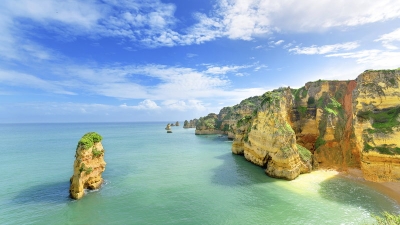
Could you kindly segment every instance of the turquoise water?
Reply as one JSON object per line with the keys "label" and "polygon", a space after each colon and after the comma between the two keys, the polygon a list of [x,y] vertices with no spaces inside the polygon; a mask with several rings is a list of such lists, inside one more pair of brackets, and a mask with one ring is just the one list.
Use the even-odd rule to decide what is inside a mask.
{"label": "turquoise water", "polygon": [[[371,215],[386,211],[400,213],[400,208],[394,202],[366,186],[346,178],[334,176],[326,180],[321,178],[319,173],[303,175],[294,181],[285,181],[267,177],[261,168],[248,162],[241,156],[232,155],[230,151],[231,142],[227,138],[215,135],[203,136],[194,136],[194,129],[184,129],[180,127],[173,127],[173,133],[168,135],[164,129],[167,123],[105,123],[101,124],[0,124],[0,224],[286,224],[359,224],[372,222]],[[107,165],[102,177],[107,181],[99,191],[89,192],[84,198],[77,201],[68,198],[69,179],[71,175],[76,145],[81,136],[90,131],[96,131],[102,135]]]}

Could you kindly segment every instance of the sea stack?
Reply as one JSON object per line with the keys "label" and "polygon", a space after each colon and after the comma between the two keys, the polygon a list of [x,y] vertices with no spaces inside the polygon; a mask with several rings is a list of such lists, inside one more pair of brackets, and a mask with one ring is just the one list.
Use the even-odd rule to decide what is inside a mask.
{"label": "sea stack", "polygon": [[98,189],[101,185],[103,181],[102,177],[102,173],[105,169],[106,164],[104,160],[104,153],[105,151],[101,143],[102,137],[98,134],[94,132],[89,132],[84,135],[79,141],[76,150],[74,166],[73,165],[74,171],[73,175],[70,180],[71,183],[70,188],[70,197],[74,199],[81,199],[84,195],[84,189]]}
{"label": "sea stack", "polygon": [[167,130],[167,133],[172,133],[171,126],[171,124],[167,124],[166,128],[164,129]]}
{"label": "sea stack", "polygon": [[177,121],[175,124],[175,126],[180,126],[179,122]]}

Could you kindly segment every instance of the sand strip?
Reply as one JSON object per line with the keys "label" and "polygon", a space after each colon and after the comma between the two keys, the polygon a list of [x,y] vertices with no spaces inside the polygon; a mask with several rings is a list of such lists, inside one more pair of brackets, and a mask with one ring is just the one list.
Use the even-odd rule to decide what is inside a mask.
{"label": "sand strip", "polygon": [[392,199],[400,205],[400,182],[379,182],[381,183],[375,182],[367,181],[363,178],[361,169],[350,169],[346,172],[340,172],[339,175],[344,176],[366,185],[370,187],[383,194]]}

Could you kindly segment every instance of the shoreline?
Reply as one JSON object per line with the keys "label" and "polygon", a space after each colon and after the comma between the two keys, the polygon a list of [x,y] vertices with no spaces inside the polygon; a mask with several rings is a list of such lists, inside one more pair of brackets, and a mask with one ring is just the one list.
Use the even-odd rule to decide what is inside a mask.
{"label": "shoreline", "polygon": [[340,176],[346,177],[355,181],[366,185],[372,188],[378,192],[386,196],[394,201],[400,206],[400,182],[374,182],[365,180],[362,175],[362,171],[360,169],[356,169],[352,168],[353,169],[348,169],[348,171],[343,171],[338,173],[339,177]]}

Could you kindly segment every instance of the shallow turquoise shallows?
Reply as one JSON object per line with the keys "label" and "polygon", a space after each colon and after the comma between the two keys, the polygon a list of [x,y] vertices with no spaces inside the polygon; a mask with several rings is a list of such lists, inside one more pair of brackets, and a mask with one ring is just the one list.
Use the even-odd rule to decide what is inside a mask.
{"label": "shallow turquoise shallows", "polygon": [[[373,222],[372,215],[385,211],[400,213],[400,207],[391,200],[358,182],[337,176],[324,180],[313,174],[303,175],[293,181],[287,181],[270,178],[264,174],[263,169],[248,162],[241,156],[232,155],[230,149],[231,143],[227,138],[215,135],[201,136],[194,135],[194,129],[184,129],[180,127],[172,127],[173,133],[167,134],[165,130],[166,123],[104,123],[96,124],[0,124],[0,224],[188,224],[360,224]],[[95,131],[102,135],[107,165],[103,176],[105,183],[100,190],[87,193],[84,198],[78,201],[69,199],[68,192],[76,145],[81,136],[90,131]]]}

